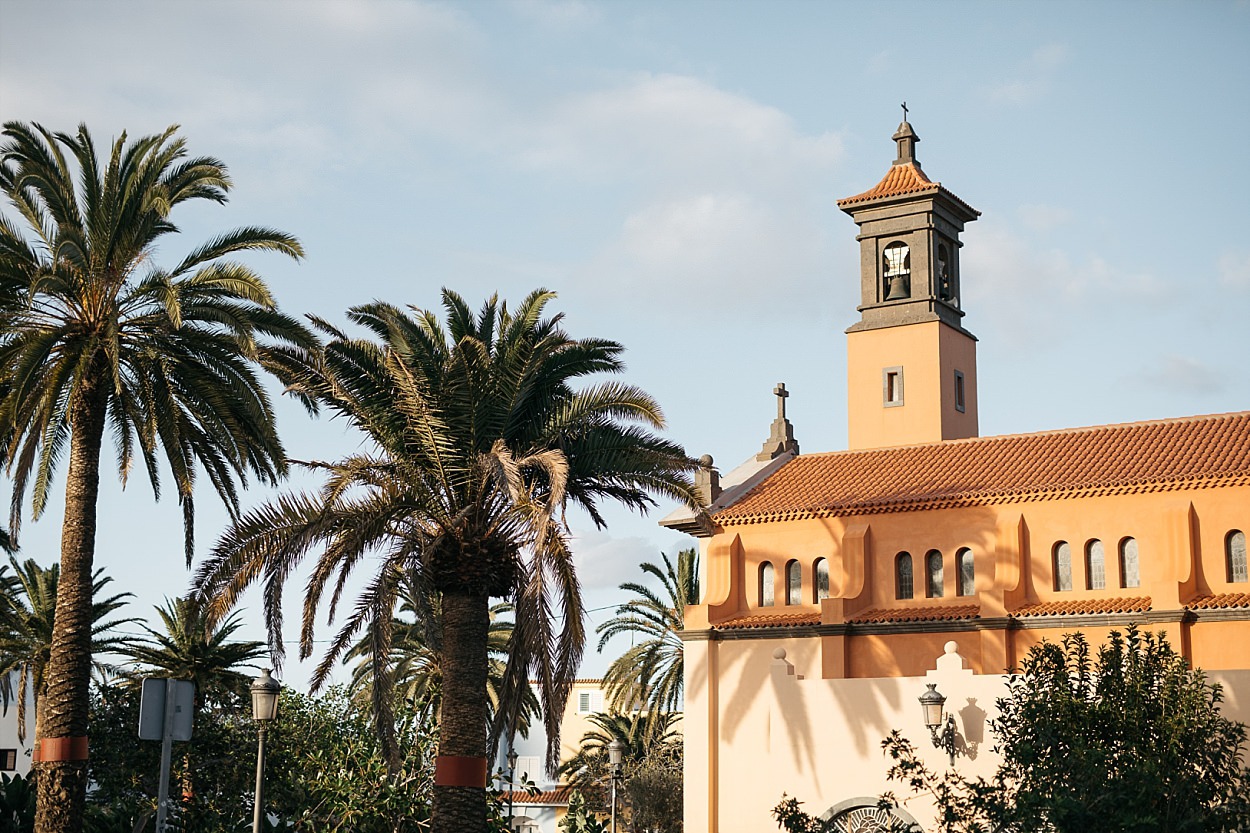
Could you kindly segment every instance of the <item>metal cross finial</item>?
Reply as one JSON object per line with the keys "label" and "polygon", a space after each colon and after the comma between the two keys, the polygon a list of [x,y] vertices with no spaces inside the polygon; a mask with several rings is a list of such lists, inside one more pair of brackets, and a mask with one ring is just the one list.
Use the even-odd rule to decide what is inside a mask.
{"label": "metal cross finial", "polygon": [[784,382],[779,382],[773,392],[778,398],[778,420],[785,420],[785,399],[790,395],[785,387]]}
{"label": "metal cross finial", "polygon": [[903,121],[907,123],[908,107],[905,101],[901,105],[903,112]]}

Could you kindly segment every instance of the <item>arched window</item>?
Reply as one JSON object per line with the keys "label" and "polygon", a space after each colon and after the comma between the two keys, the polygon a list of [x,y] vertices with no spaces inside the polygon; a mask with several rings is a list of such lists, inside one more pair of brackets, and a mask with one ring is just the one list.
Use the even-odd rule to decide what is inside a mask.
{"label": "arched window", "polygon": [[759,593],[759,607],[766,607],[774,605],[774,571],[773,565],[769,562],[765,562],[761,564],[759,571],[760,582]]}
{"label": "arched window", "polygon": [[801,595],[801,589],[802,573],[800,563],[796,560],[790,560],[786,566],[786,604],[791,605],[800,604],[802,600]]}
{"label": "arched window", "polygon": [[974,557],[972,551],[966,547],[957,551],[958,583],[957,593],[961,596],[970,596],[975,595],[975,574]]}
{"label": "arched window", "polygon": [[1135,588],[1140,586],[1140,579],[1137,541],[1129,536],[1121,541],[1119,551],[1121,587],[1128,588]]}
{"label": "arched window", "polygon": [[882,265],[883,269],[883,287],[885,300],[898,300],[910,297],[910,257],[909,248],[902,242],[896,241],[887,245],[883,253]]}
{"label": "arched window", "polygon": [[1228,533],[1225,544],[1228,573],[1228,581],[1236,583],[1244,583],[1250,580],[1247,569],[1247,554],[1245,534],[1241,531],[1233,530]]}
{"label": "arched window", "polygon": [[1100,540],[1094,539],[1087,543],[1085,555],[1086,565],[1086,588],[1092,590],[1106,588],[1105,567],[1105,557],[1103,544]]}
{"label": "arched window", "polygon": [[1071,551],[1068,543],[1060,541],[1054,546],[1053,557],[1054,590],[1059,591],[1069,591],[1073,590],[1072,579],[1072,572]]}
{"label": "arched window", "polygon": [[896,599],[912,599],[914,594],[913,585],[913,567],[911,554],[905,552],[899,552],[896,557],[895,567],[896,583]]}
{"label": "arched window", "polygon": [[953,294],[949,254],[945,244],[939,244],[937,253],[939,297],[943,300],[951,300]]}
{"label": "arched window", "polygon": [[941,598],[944,593],[944,574],[942,554],[936,550],[930,550],[926,556],[926,595],[930,598]]}
{"label": "arched window", "polygon": [[814,601],[818,604],[822,600],[830,597],[829,582],[829,567],[827,559],[820,558],[815,561],[813,566],[814,582]]}

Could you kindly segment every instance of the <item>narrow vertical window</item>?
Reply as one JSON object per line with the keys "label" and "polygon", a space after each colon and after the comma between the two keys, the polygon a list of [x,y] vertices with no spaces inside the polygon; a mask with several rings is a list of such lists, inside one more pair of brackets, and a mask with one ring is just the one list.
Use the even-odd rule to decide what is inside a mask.
{"label": "narrow vertical window", "polygon": [[760,586],[759,589],[759,607],[766,607],[774,605],[774,570],[773,565],[769,562],[765,562],[760,566],[759,573]]}
{"label": "narrow vertical window", "polygon": [[957,593],[961,596],[970,596],[975,595],[975,574],[974,557],[972,551],[966,547],[957,552],[958,581]]}
{"label": "narrow vertical window", "polygon": [[1228,582],[1245,583],[1250,579],[1247,569],[1247,561],[1246,538],[1244,533],[1233,529],[1226,537],[1226,557],[1228,572]]}
{"label": "narrow vertical window", "polygon": [[954,370],[954,386],[955,406],[957,411],[962,412],[966,412],[965,396],[965,376],[960,370]]}
{"label": "narrow vertical window", "polygon": [[883,406],[888,407],[902,406],[904,400],[903,377],[903,370],[901,366],[883,368]]}
{"label": "narrow vertical window", "polygon": [[944,593],[944,575],[942,554],[936,550],[930,550],[926,556],[926,593],[929,598],[941,598]]}
{"label": "narrow vertical window", "polygon": [[1121,587],[1126,588],[1135,588],[1140,586],[1140,577],[1138,555],[1138,545],[1134,538],[1129,537],[1121,540],[1119,553],[1120,565]]}
{"label": "narrow vertical window", "polygon": [[800,604],[802,599],[801,594],[801,587],[802,573],[800,563],[796,560],[792,560],[787,563],[786,570],[786,604],[791,605]]}
{"label": "narrow vertical window", "polygon": [[1059,591],[1069,591],[1073,590],[1072,579],[1072,568],[1070,548],[1068,542],[1059,542],[1054,546],[1053,558],[1054,590]]}
{"label": "narrow vertical window", "polygon": [[830,597],[829,584],[829,567],[827,559],[821,558],[815,561],[813,567],[813,571],[815,579],[814,584],[814,601],[818,604],[822,600]]}
{"label": "narrow vertical window", "polygon": [[895,567],[896,579],[896,599],[912,599],[914,594],[913,570],[912,557],[908,552],[900,552],[896,557]]}
{"label": "narrow vertical window", "polygon": [[1103,543],[1095,538],[1087,543],[1085,556],[1086,564],[1086,588],[1092,590],[1106,588],[1105,567],[1105,557]]}

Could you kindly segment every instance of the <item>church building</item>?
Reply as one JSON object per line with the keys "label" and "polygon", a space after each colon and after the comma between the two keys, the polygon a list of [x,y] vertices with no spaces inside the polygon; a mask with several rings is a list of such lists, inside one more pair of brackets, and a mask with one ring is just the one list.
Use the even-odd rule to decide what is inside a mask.
{"label": "church building", "polygon": [[[722,477],[707,456],[697,480],[712,508],[704,519],[679,509],[661,523],[698,537],[705,571],[702,603],[687,608],[685,626],[685,829],[710,833],[756,833],[777,828],[769,812],[786,792],[847,830],[933,829],[931,807],[916,799],[890,813],[875,806],[888,785],[880,741],[897,728],[916,745],[932,769],[989,776],[997,767],[989,728],[1005,675],[1036,643],[1080,630],[1095,644],[1132,623],[1166,634],[1173,647],[1224,687],[1226,716],[1250,722],[1250,584],[1245,540],[1250,528],[1250,411],[982,438],[978,430],[977,338],[964,327],[960,234],[980,213],[924,172],[915,154],[919,136],[905,119],[894,135],[898,155],[873,188],[837,202],[859,227],[861,304],[847,335],[848,451],[800,454],[779,384],[777,417],[761,452]],[[948,748],[933,745],[919,697],[940,695],[956,729]]]}

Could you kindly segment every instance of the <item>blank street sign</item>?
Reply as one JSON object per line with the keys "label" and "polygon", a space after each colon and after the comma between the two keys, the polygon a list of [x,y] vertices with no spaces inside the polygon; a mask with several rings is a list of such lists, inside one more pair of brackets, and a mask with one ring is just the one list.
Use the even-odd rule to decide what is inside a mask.
{"label": "blank street sign", "polygon": [[[142,682],[139,724],[139,738],[146,740],[162,740],[164,736],[167,678],[145,678]],[[194,707],[194,683],[184,680],[173,680],[173,707],[172,740],[187,741],[191,739]]]}

